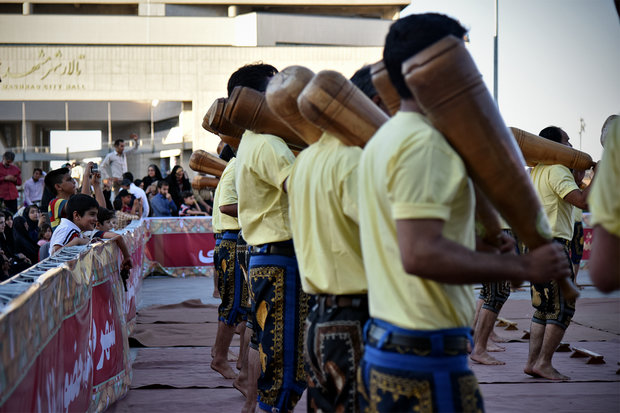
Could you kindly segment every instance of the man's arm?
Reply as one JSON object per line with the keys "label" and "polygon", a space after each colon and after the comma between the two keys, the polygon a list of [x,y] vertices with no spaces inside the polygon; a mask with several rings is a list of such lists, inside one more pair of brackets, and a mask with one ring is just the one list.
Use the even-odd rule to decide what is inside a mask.
{"label": "man's arm", "polygon": [[407,273],[439,282],[451,284],[469,284],[477,282],[510,280],[515,281],[530,280],[534,282],[542,282],[570,275],[570,270],[561,246],[554,244],[543,245],[524,256],[504,255],[476,252],[442,236],[444,222],[436,219],[408,219],[396,221],[397,235],[403,267]]}
{"label": "man's arm", "polygon": [[238,217],[238,204],[234,203],[236,204],[224,205],[223,205],[219,207],[221,213],[234,217]]}
{"label": "man's arm", "polygon": [[111,154],[114,152],[110,152],[105,156],[103,160],[99,165],[99,169],[102,175],[102,179],[106,179],[110,178],[111,174],[110,167],[110,160]]}
{"label": "man's arm", "polygon": [[620,238],[608,231],[600,225],[595,225],[593,232],[593,236],[592,247],[589,262],[589,274],[595,286],[603,292],[609,293],[620,288]]}
{"label": "man's arm", "polygon": [[15,176],[16,180],[15,182],[16,186],[18,186],[22,184],[21,171],[20,169],[16,167],[17,171],[17,172]]}
{"label": "man's arm", "polygon": [[575,189],[566,195],[563,199],[567,202],[579,208],[584,210],[588,210],[587,198],[589,194],[591,185],[589,185],[583,190]]}
{"label": "man's arm", "polygon": [[134,141],[134,145],[130,148],[125,150],[125,154],[132,153],[136,151],[138,149],[139,145],[138,135],[134,133],[133,132],[130,136],[130,138]]}

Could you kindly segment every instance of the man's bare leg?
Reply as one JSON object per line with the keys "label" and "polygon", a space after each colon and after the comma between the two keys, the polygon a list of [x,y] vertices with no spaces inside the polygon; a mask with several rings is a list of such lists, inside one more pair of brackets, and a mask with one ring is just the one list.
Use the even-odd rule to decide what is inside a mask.
{"label": "man's bare leg", "polygon": [[530,331],[529,349],[528,358],[526,365],[524,369],[524,373],[536,377],[540,376],[534,370],[533,368],[537,361],[541,351],[542,346],[545,333],[545,325],[533,322],[531,322]]}
{"label": "man's bare leg", "polygon": [[239,360],[241,360],[240,370],[239,374],[233,383],[233,387],[240,391],[246,398],[247,396],[249,381],[248,382],[249,373],[249,355],[248,357],[249,345],[252,331],[244,327],[244,332],[240,336],[240,341],[241,345],[240,348]]}
{"label": "man's bare leg", "polygon": [[567,380],[571,378],[558,372],[552,365],[552,358],[565,333],[564,329],[557,325],[551,324],[547,324],[544,330],[544,337],[538,358],[532,367],[532,371],[539,376],[552,380]]}
{"label": "man's bare leg", "polygon": [[212,296],[215,298],[220,298],[220,294],[218,285],[219,279],[219,275],[217,271],[216,272],[215,270],[213,279],[214,281],[214,288]]}
{"label": "man's bare leg", "polygon": [[258,351],[250,347],[248,351],[248,383],[246,401],[242,409],[241,413],[254,413],[257,405],[257,381],[260,375],[260,360]]}
{"label": "man's bare leg", "polygon": [[213,359],[211,363],[211,368],[221,374],[224,378],[231,379],[235,378],[236,374],[230,366],[228,360],[228,355],[229,349],[235,330],[235,326],[229,326],[219,320]]}
{"label": "man's bare leg", "polygon": [[485,365],[502,365],[506,363],[496,359],[488,354],[487,346],[490,333],[493,330],[494,324],[497,318],[497,313],[481,308],[474,333],[474,347],[470,355],[472,360]]}

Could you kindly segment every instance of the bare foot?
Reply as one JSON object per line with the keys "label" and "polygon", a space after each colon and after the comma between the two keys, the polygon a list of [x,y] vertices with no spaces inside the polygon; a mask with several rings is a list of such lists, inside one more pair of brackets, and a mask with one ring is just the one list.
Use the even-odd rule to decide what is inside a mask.
{"label": "bare foot", "polygon": [[531,376],[535,378],[541,378],[539,377],[541,376],[534,372],[534,371],[532,367],[533,366],[527,365],[526,366],[524,369],[524,373]]}
{"label": "bare foot", "polygon": [[533,372],[537,374],[541,377],[546,379],[559,381],[564,380],[570,380],[570,377],[564,375],[560,373],[551,365],[546,366],[534,365]]}
{"label": "bare foot", "polygon": [[487,342],[487,346],[486,350],[489,352],[502,352],[506,350],[505,347],[501,346],[498,345],[492,342]]}
{"label": "bare foot", "polygon": [[221,298],[220,295],[219,290],[216,289],[216,291],[215,289],[212,295],[215,298]]}
{"label": "bare foot", "polygon": [[235,380],[232,385],[236,389],[245,397],[247,398],[247,377],[245,381],[241,380],[240,376],[235,379]]}
{"label": "bare foot", "polygon": [[494,342],[499,343],[504,343],[508,341],[507,339],[498,335],[493,331],[492,331],[489,336],[489,339]]}
{"label": "bare foot", "polygon": [[480,354],[473,354],[475,353],[470,354],[470,359],[478,363],[486,365],[505,365],[505,362],[498,360],[491,356],[486,352],[484,352]]}
{"label": "bare foot", "polygon": [[215,358],[211,363],[211,368],[216,371],[220,373],[224,378],[229,379],[235,379],[237,376],[233,370],[228,363],[229,362],[220,363],[216,362]]}

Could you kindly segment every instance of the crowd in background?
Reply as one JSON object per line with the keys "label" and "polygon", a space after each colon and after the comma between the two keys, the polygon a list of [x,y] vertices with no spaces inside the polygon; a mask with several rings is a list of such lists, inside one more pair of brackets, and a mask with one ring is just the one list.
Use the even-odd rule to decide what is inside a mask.
{"label": "crowd in background", "polygon": [[[209,190],[193,191],[186,172],[179,164],[164,176],[156,164],[149,165],[145,176],[141,179],[134,179],[134,175],[127,170],[125,154],[137,147],[137,135],[131,135],[136,143],[129,151],[124,151],[124,140],[115,141],[115,150],[109,153],[97,168],[96,164],[66,163],[63,167],[69,174],[66,182],[60,182],[58,188],[65,185],[69,197],[81,188],[85,180],[90,189],[86,192],[96,198],[93,183],[101,187],[106,210],[114,215],[113,228],[119,229],[132,220],[147,217],[211,215],[212,195]],[[51,192],[46,177],[51,171],[46,172],[39,168],[35,168],[31,177],[22,181],[21,170],[14,162],[15,154],[7,150],[3,156],[0,168],[0,281],[5,280],[35,264],[49,255],[49,242],[62,214],[58,208],[64,209],[66,202],[56,203],[58,199],[63,197]],[[91,179],[95,173],[99,177],[96,181]],[[19,187],[24,191],[20,198]]]}

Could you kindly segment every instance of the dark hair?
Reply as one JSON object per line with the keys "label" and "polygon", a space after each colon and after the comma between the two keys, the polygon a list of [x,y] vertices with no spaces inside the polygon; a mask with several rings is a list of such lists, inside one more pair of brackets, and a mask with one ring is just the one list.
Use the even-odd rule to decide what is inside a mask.
{"label": "dark hair", "polygon": [[70,172],[68,168],[60,168],[51,171],[46,175],[44,179],[44,183],[48,190],[55,196],[57,195],[57,191],[55,187],[56,184],[61,184],[65,175],[69,174]]}
{"label": "dark hair", "polygon": [[43,237],[45,233],[48,229],[51,230],[51,225],[46,223],[43,223],[39,228],[39,239],[43,239]]}
{"label": "dark hair", "polygon": [[7,151],[3,154],[3,158],[5,158],[7,160],[14,161],[15,157],[15,153],[11,151]]}
{"label": "dark hair", "polygon": [[167,181],[162,179],[162,180],[157,181],[157,188],[159,189],[163,187],[164,185],[169,186],[169,182]]}
{"label": "dark hair", "polygon": [[41,175],[43,174],[43,170],[40,168],[34,168],[33,171],[33,176],[35,172],[38,171],[42,174]]}
{"label": "dark hair", "polygon": [[405,82],[402,72],[402,65],[404,61],[446,36],[451,35],[461,38],[467,33],[466,29],[456,20],[445,15],[436,13],[427,13],[423,14],[414,14],[400,19],[391,25],[387,35],[383,55],[383,60],[391,81],[401,98],[413,98],[412,94]]}
{"label": "dark hair", "polygon": [[232,148],[227,144],[223,147],[223,148],[219,156],[219,158],[227,162],[229,162],[234,156],[235,158],[235,154]]}
{"label": "dark hair", "polygon": [[540,131],[539,136],[555,142],[560,143],[562,142],[562,129],[558,127],[554,126],[549,126]]}
{"label": "dark hair", "polygon": [[154,180],[159,180],[163,179],[163,177],[160,170],[158,166],[154,164],[150,164],[147,169],[148,172],[148,168],[153,168],[155,172],[155,176]]}
{"label": "dark hair", "polygon": [[133,182],[135,186],[139,187],[142,183],[143,182],[142,179],[135,179],[137,180],[133,180],[135,181]]}
{"label": "dark hair", "polygon": [[97,219],[100,224],[102,224],[106,221],[111,219],[115,217],[115,211],[110,210],[106,208],[100,207],[98,209]]}
{"label": "dark hair", "polygon": [[122,189],[118,194],[117,196],[118,198],[122,198],[126,196],[131,196],[131,195],[126,189]]}
{"label": "dark hair", "polygon": [[236,86],[243,86],[251,88],[260,92],[264,92],[271,77],[275,75],[278,71],[275,67],[267,64],[259,63],[245,65],[240,68],[231,75],[228,81],[227,88],[229,97]]}
{"label": "dark hair", "polygon": [[114,146],[116,147],[120,145],[120,144],[125,142],[124,141],[123,139],[116,139],[114,142]]}
{"label": "dark hair", "polygon": [[127,179],[133,182],[134,181],[134,177],[132,173],[130,172],[124,172],[122,176],[123,179]]}
{"label": "dark hair", "polygon": [[68,199],[66,206],[66,213],[69,220],[73,221],[74,212],[77,212],[80,217],[84,216],[87,211],[94,208],[99,208],[97,201],[92,197],[88,195],[84,194],[75,194]]}
{"label": "dark hair", "polygon": [[194,195],[192,191],[183,191],[181,194],[182,198],[185,199],[190,197]]}
{"label": "dark hair", "polygon": [[372,82],[372,79],[370,71],[370,65],[366,65],[361,68],[355,72],[355,74],[351,77],[350,81],[362,91],[367,97],[371,99],[378,94]]}

